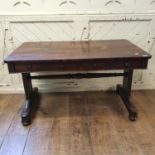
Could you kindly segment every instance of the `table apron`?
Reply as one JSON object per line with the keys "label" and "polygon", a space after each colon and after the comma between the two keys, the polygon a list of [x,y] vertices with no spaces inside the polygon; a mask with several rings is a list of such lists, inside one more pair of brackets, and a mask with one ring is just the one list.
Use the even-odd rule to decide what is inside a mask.
{"label": "table apron", "polygon": [[34,72],[53,71],[89,71],[104,70],[127,69],[146,69],[147,67],[148,59],[139,59],[141,60],[136,60],[118,61],[104,61],[86,62],[85,61],[79,62],[40,62],[12,62],[8,63],[9,72],[12,73],[19,73],[30,72]]}

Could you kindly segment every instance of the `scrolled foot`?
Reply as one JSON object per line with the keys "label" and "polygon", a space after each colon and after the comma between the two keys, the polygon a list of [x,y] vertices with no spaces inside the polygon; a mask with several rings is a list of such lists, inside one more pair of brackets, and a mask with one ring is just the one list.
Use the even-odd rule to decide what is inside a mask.
{"label": "scrolled foot", "polygon": [[38,109],[39,101],[39,96],[38,89],[36,88],[34,88],[32,93],[31,94],[30,98],[26,100],[21,114],[21,121],[23,125],[23,126],[27,126],[30,125],[36,113],[37,107]]}
{"label": "scrolled foot", "polygon": [[138,116],[136,112],[134,113],[129,113],[129,120],[132,121],[136,121]]}
{"label": "scrolled foot", "polygon": [[30,107],[31,104],[29,100],[27,100],[26,99],[25,104],[23,108],[23,110],[21,114],[22,124],[25,126],[29,125],[31,121],[30,120],[30,111],[31,105]]}
{"label": "scrolled foot", "polygon": [[27,126],[31,124],[31,119],[29,118],[22,118],[22,122],[23,126]]}

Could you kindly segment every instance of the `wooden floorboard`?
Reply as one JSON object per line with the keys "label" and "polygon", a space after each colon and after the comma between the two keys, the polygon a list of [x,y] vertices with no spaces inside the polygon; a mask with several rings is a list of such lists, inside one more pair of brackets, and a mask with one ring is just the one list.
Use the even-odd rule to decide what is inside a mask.
{"label": "wooden floorboard", "polygon": [[155,90],[146,90],[144,91],[133,91],[132,97],[139,111],[139,116],[136,122],[130,122],[128,119],[128,114],[120,98],[113,92],[86,92],[66,93],[44,94],[41,95],[41,99],[38,111],[32,125],[25,127],[21,126],[20,114],[24,97],[23,95],[0,95],[0,155],[132,155],[155,155],[155,99],[154,101]]}
{"label": "wooden floorboard", "polygon": [[1,152],[4,142],[7,137],[9,133],[9,131],[12,125],[14,120],[15,120],[15,116],[16,116],[18,112],[21,107],[20,101],[21,102],[22,102],[21,97],[23,96],[19,95],[6,95],[0,102],[0,152]]}

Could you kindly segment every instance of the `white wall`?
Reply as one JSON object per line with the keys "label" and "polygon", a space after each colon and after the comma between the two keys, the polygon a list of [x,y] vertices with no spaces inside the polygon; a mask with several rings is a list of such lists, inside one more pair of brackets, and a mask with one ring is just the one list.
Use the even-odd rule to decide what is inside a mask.
{"label": "white wall", "polygon": [[[133,88],[138,89],[155,89],[155,0],[51,0],[8,0],[4,1],[0,0],[1,4],[0,9],[0,78],[0,93],[9,92],[19,92],[23,89],[20,75],[12,75],[8,74],[7,66],[3,64],[3,58],[5,57],[17,47],[25,41],[44,41],[67,40],[88,40],[111,39],[128,39],[153,55],[152,59],[149,63],[148,69],[144,71],[137,70],[134,74]],[[34,81],[34,85],[39,85],[40,90],[49,91],[66,91],[89,90],[94,90],[111,89],[115,88],[116,83],[120,83],[122,79],[120,78],[102,78],[104,79],[74,80],[64,80]]]}

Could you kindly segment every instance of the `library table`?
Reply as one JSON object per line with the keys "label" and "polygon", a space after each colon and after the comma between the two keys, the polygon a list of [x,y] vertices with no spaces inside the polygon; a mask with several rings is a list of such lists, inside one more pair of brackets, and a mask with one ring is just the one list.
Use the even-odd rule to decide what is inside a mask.
{"label": "library table", "polygon": [[[112,77],[123,76],[123,85],[117,85],[116,91],[120,96],[129,113],[129,118],[131,121],[135,121],[138,115],[137,110],[131,99],[131,92],[133,72],[134,69],[147,69],[148,59],[151,58],[151,55],[132,43],[127,40],[99,40],[97,41],[78,41],[44,42],[26,42],[24,43],[7,57],[4,61],[8,65],[9,73],[21,73],[25,92],[25,100],[23,108],[21,115],[22,120],[22,124],[26,126],[30,124],[33,115],[31,115],[33,107],[35,107],[37,103],[34,102],[34,99],[39,97],[38,90],[37,88],[33,88],[31,80],[35,79],[59,79],[78,78],[76,79],[85,78],[91,78]],[[57,73],[61,71],[65,72],[69,72],[71,74],[65,74],[41,75],[31,75],[32,72],[44,72],[46,71],[52,71]],[[123,72],[95,73],[90,71],[97,71],[101,70],[123,70]],[[73,71],[77,71],[73,75]],[[82,73],[79,71],[85,71]]]}

